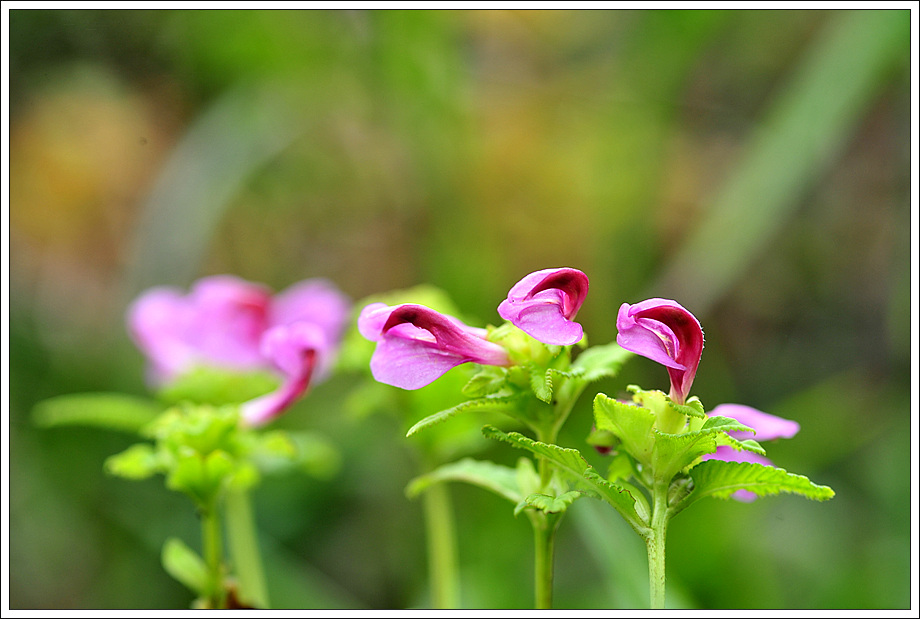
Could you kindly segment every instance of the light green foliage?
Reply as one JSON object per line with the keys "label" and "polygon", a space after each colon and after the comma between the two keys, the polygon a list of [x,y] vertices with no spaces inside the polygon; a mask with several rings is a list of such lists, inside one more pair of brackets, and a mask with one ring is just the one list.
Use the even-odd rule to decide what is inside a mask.
{"label": "light green foliage", "polygon": [[161,554],[161,559],[164,569],[174,578],[193,592],[199,594],[207,589],[209,577],[207,568],[202,558],[178,538],[169,538],[164,545]]}
{"label": "light green foliage", "polygon": [[484,397],[466,401],[455,406],[424,418],[409,429],[407,436],[411,436],[424,429],[442,422],[460,413],[469,412],[502,412],[514,416],[518,406],[524,399],[520,394],[512,396],[496,396]]}
{"label": "light green foliage", "polygon": [[162,406],[149,399],[116,393],[78,393],[58,396],[41,401],[33,408],[33,417],[38,426],[49,427],[75,425],[83,425],[134,433],[153,420],[162,410]]}
{"label": "light green foliage", "polygon": [[735,462],[715,460],[708,460],[693,467],[690,472],[694,487],[688,503],[707,496],[719,498],[729,498],[736,490],[743,489],[761,496],[775,495],[781,493],[791,493],[815,500],[823,501],[834,497],[835,493],[830,487],[813,484],[807,477],[790,473],[781,468],[750,462]]}
{"label": "light green foliage", "polygon": [[652,432],[655,422],[655,416],[650,410],[633,404],[624,403],[599,393],[594,399],[594,413],[595,425],[598,430],[607,430],[624,443],[624,449],[638,461],[644,463],[650,463],[654,447],[654,441]]}
{"label": "light green foliage", "polygon": [[458,461],[440,466],[428,473],[415,478],[410,482],[406,489],[406,493],[411,499],[416,497],[434,483],[450,481],[460,481],[481,487],[494,493],[516,504],[524,498],[520,488],[519,472],[514,469],[488,461],[477,460],[472,458],[465,458]]}
{"label": "light green foliage", "polygon": [[586,491],[608,502],[623,515],[629,524],[638,530],[645,526],[646,521],[639,513],[648,513],[648,508],[644,497],[640,494],[635,495],[628,490],[603,478],[584,458],[577,450],[535,441],[515,432],[505,433],[489,425],[482,429],[485,436],[508,443],[516,447],[527,450],[550,461],[561,470],[569,474],[569,479],[575,482],[579,490]]}
{"label": "light green foliage", "polygon": [[158,392],[158,396],[168,404],[187,402],[216,405],[239,404],[275,390],[280,385],[280,378],[269,372],[236,372],[210,367],[199,367],[184,373]]}
{"label": "light green foliage", "polygon": [[528,496],[515,507],[514,513],[517,515],[525,509],[530,508],[537,509],[550,514],[555,514],[564,513],[569,506],[577,499],[584,495],[584,492],[574,491],[568,491],[559,496],[552,496],[540,493],[535,493]]}
{"label": "light green foliage", "polygon": [[592,382],[605,378],[615,377],[624,363],[634,356],[632,352],[625,350],[614,342],[604,345],[593,346],[581,352],[572,364],[573,370],[583,371],[582,380]]}
{"label": "light green foliage", "polygon": [[111,474],[136,481],[157,474],[164,474],[168,488],[187,494],[200,507],[211,506],[227,490],[245,490],[258,484],[262,473],[295,468],[324,477],[336,472],[339,462],[337,451],[322,437],[309,433],[292,434],[279,430],[262,432],[240,425],[238,407],[183,404],[169,409],[141,429],[141,434],[154,442],[136,444],[106,460],[105,468]]}
{"label": "light green foliage", "polygon": [[[685,405],[676,405],[661,391],[644,391],[635,387],[629,387],[638,405],[625,403],[599,393],[594,400],[595,423],[599,432],[608,432],[607,442],[616,443],[620,450],[611,464],[609,478],[624,483],[632,476],[651,493],[654,485],[665,484],[668,488],[667,508],[672,516],[703,496],[728,497],[741,488],[762,496],[786,492],[821,500],[833,497],[833,491],[823,486],[817,486],[804,477],[788,473],[782,469],[760,464],[709,460],[701,463],[702,457],[715,452],[719,446],[729,446],[736,450],[765,455],[763,447],[754,440],[739,440],[728,433],[753,430],[734,419],[720,416],[707,417],[698,398],[690,398]],[[656,411],[668,410],[684,415],[683,431],[678,433],[663,433],[656,429]]]}

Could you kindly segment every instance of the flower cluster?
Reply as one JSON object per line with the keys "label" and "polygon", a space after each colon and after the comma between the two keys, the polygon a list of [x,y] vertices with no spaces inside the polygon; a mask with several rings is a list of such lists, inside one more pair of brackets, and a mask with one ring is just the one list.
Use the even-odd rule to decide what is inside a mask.
{"label": "flower cluster", "polygon": [[[358,319],[358,327],[363,337],[378,343],[370,364],[374,378],[380,382],[405,389],[417,389],[429,384],[457,365],[470,362],[496,366],[510,366],[512,362],[506,349],[499,344],[488,340],[488,330],[468,326],[458,319],[417,304],[404,304],[392,307],[374,302],[363,309]],[[583,338],[583,328],[574,319],[587,294],[588,278],[583,272],[569,267],[538,271],[527,276],[513,286],[507,298],[498,307],[499,314],[518,328],[546,344],[571,346]]]}
{"label": "flower cluster", "polygon": [[[457,365],[468,363],[506,367],[514,365],[513,355],[500,342],[489,340],[492,331],[468,326],[458,319],[417,304],[388,305],[373,302],[362,309],[357,326],[364,337],[378,343],[369,366],[376,381],[406,389],[417,389],[429,384]],[[617,316],[617,344],[624,349],[664,365],[670,377],[670,400],[677,405],[686,404],[702,355],[705,338],[700,323],[692,313],[673,300],[653,298],[634,304],[622,303]],[[574,320],[587,295],[590,282],[584,273],[574,268],[553,268],[533,272],[516,283],[497,309],[501,317],[537,340],[549,345],[568,346],[578,343],[584,336],[583,326]],[[760,441],[795,436],[799,424],[742,405],[724,404],[710,411],[709,416],[729,417],[750,428],[752,432],[732,430],[727,435],[740,440],[750,438],[753,432]],[[765,457],[750,451],[739,451],[723,445],[703,459],[771,463]],[[755,495],[740,490],[734,498],[749,500]]]}
{"label": "flower cluster", "polygon": [[[700,363],[705,338],[699,321],[687,310],[672,300],[654,298],[632,305],[624,303],[619,310],[617,320],[618,333],[617,342],[622,347],[666,366],[671,381],[670,396],[675,403],[684,404]],[[745,405],[735,404],[721,404],[709,412],[709,416],[729,417],[751,428],[754,432],[728,431],[729,435],[740,440],[755,437],[760,441],[794,437],[800,428],[796,422],[765,413]],[[773,465],[768,459],[750,451],[740,451],[724,445],[702,458],[741,462],[755,462],[767,465]],[[740,489],[734,496],[738,500],[749,501],[755,498],[754,493]]]}
{"label": "flower cluster", "polygon": [[227,275],[217,275],[198,280],[188,293],[169,287],[151,288],[129,306],[127,321],[130,335],[149,360],[148,379],[153,386],[163,387],[198,367],[211,367],[240,372],[270,371],[280,376],[282,384],[274,391],[243,403],[241,409],[243,421],[252,426],[264,424],[285,410],[306,392],[311,384],[323,380],[328,374],[350,313],[350,301],[331,283],[321,279],[304,280],[275,295],[264,286]]}

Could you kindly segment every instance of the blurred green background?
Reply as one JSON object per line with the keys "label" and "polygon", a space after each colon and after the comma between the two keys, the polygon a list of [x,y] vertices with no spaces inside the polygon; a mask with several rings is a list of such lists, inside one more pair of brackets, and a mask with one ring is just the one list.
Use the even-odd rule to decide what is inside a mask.
{"label": "blurred green background", "polygon": [[[693,390],[706,405],[741,402],[800,422],[799,436],[767,447],[776,464],[834,488],[838,496],[824,504],[784,495],[754,502],[704,501],[677,517],[668,534],[669,605],[694,608],[908,608],[910,604],[910,129],[910,10],[897,11],[126,11],[10,10],[10,205],[9,600],[11,608],[188,608],[192,596],[160,568],[159,550],[169,535],[197,544],[198,526],[187,499],[164,489],[161,478],[135,483],[105,475],[102,461],[136,441],[135,437],[93,428],[38,428],[30,417],[34,404],[48,397],[88,390],[146,394],[142,358],[125,336],[125,304],[151,284],[187,285],[204,274],[231,273],[281,289],[305,277],[328,276],[353,299],[428,282],[444,290],[471,323],[498,323],[496,307],[517,279],[536,269],[570,265],[588,273],[592,289],[578,317],[593,344],[614,340],[618,305],[657,296],[676,299],[700,318],[708,340]],[[279,424],[322,431],[341,449],[343,465],[331,480],[291,474],[267,479],[254,497],[275,607],[402,608],[429,604],[421,508],[402,491],[423,466],[405,430],[423,414],[358,414],[353,400],[364,376],[345,372],[314,389]],[[645,607],[647,603],[646,554],[637,536],[604,504],[584,499],[573,506],[559,530],[555,589],[557,608]],[[458,530],[463,607],[524,609],[532,604],[532,547],[529,524],[509,503],[478,488],[451,484]],[[638,357],[601,389],[613,395],[630,383],[667,389],[664,368]],[[591,424],[590,391],[575,410],[560,443],[582,449]],[[473,435],[471,454],[509,464],[522,454]]]}

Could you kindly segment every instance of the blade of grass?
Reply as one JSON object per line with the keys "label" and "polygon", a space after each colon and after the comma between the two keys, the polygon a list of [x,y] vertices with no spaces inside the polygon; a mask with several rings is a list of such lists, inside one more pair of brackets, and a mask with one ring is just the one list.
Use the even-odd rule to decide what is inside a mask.
{"label": "blade of grass", "polygon": [[797,67],[788,84],[768,110],[733,173],[714,198],[711,207],[674,256],[659,282],[651,290],[665,291],[702,315],[721,298],[787,221],[804,194],[839,153],[893,70],[909,58],[910,14],[906,11],[843,11],[833,17]]}

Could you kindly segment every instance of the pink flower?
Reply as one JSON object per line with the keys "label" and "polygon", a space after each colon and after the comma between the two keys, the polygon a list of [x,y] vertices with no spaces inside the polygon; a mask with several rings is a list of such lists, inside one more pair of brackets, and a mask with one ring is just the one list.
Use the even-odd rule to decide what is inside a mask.
{"label": "pink flower", "polygon": [[[759,442],[773,440],[780,438],[791,438],[796,435],[799,430],[799,424],[794,421],[765,413],[748,406],[737,404],[721,404],[708,413],[711,416],[721,416],[735,419],[744,425],[752,428],[755,432],[739,431],[729,431],[729,435],[740,440],[755,439]],[[774,464],[765,457],[749,451],[738,451],[727,445],[718,446],[715,453],[703,456],[703,460],[713,459],[726,461],[743,462],[754,462],[769,466]],[[733,498],[747,503],[757,498],[754,493],[747,490],[739,490],[733,494]]]}
{"label": "pink flower", "polygon": [[684,403],[689,392],[699,364],[704,344],[703,332],[699,322],[690,312],[674,301],[665,299],[654,298],[632,305],[624,303],[620,308],[617,318],[617,342],[621,347],[665,365],[671,380],[670,397],[677,403]]}
{"label": "pink flower", "polygon": [[526,276],[512,287],[506,300],[499,305],[498,312],[502,317],[533,337],[547,344],[568,345],[577,343],[583,336],[583,327],[573,320],[585,299],[589,288],[588,278],[583,272],[572,268],[556,268],[537,271]]}
{"label": "pink flower", "polygon": [[371,303],[363,309],[358,319],[359,332],[366,338],[377,343],[370,365],[373,376],[379,382],[406,389],[417,389],[429,384],[454,367],[467,362],[504,366],[511,365],[505,348],[486,340],[486,330],[467,326],[457,319],[437,312],[425,306],[412,304],[389,306],[382,303]]}
{"label": "pink flower", "polygon": [[242,407],[244,421],[254,425],[264,423],[278,415],[306,392],[310,384],[324,378],[328,372],[348,317],[350,306],[348,299],[329,282],[319,279],[302,281],[273,297],[266,287],[227,274],[203,278],[194,284],[187,295],[174,288],[160,287],[150,289],[133,302],[127,312],[129,334],[149,360],[148,379],[154,386],[166,385],[196,367],[205,366],[243,372],[269,369],[282,375],[282,384],[276,391],[246,403]]}

